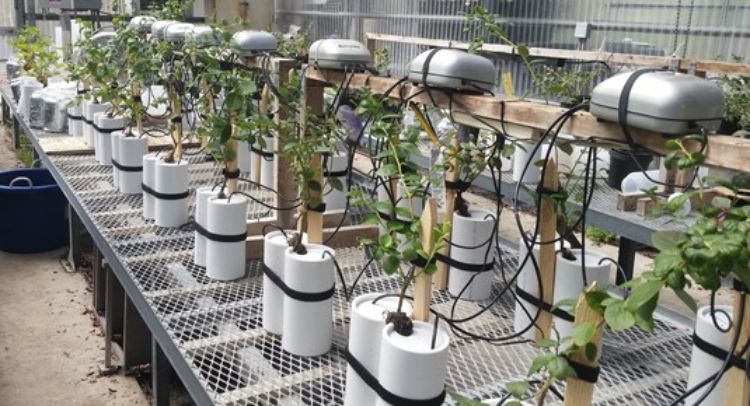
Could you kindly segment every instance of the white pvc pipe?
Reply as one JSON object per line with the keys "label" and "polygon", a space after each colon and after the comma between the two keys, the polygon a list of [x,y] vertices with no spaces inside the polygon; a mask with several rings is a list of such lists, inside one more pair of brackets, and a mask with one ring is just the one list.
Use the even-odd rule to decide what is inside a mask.
{"label": "white pvc pipe", "polygon": [[[143,165],[143,158],[148,152],[148,141],[147,137],[135,137],[119,136],[121,137],[113,138],[113,142],[117,142],[118,163],[127,167],[138,167]],[[142,192],[141,184],[143,175],[143,171],[118,171],[118,182],[121,193],[126,194],[138,194]]]}
{"label": "white pvc pipe", "polygon": [[[342,210],[346,208],[347,194],[346,189],[338,190],[329,185],[330,191],[325,195],[324,199],[326,206],[326,210]],[[348,166],[348,154],[343,151],[335,151],[328,157],[326,171],[329,172],[338,172],[347,170]],[[342,187],[346,188],[346,176],[335,177],[337,178]]]}
{"label": "white pvc pipe", "polygon": [[[151,153],[143,156],[142,163],[143,168],[142,179],[143,184],[153,189],[155,185],[156,169],[156,161],[159,160],[157,153]],[[144,191],[143,194],[143,216],[147,219],[154,219],[155,215],[155,199],[151,194]]]}
{"label": "white pvc pipe", "polygon": [[[264,329],[273,334],[282,334],[283,330],[283,316],[284,294],[279,287],[264,274],[263,279],[263,325]],[[279,229],[264,235],[263,263],[283,281],[284,279],[285,255],[286,251],[289,247],[286,236]],[[303,244],[307,244],[307,236],[305,233],[302,238]],[[286,235],[290,235],[296,231],[293,230],[285,230]]]}
{"label": "white pvc pipe", "polygon": [[[120,139],[124,136],[122,131],[116,131],[111,134],[111,154],[112,160],[122,164],[120,154]],[[123,191],[120,187],[120,178],[121,176],[120,171],[113,163],[112,168],[112,173],[113,183],[116,189],[117,189],[121,192]],[[137,158],[139,158],[138,166],[142,165],[141,164],[142,156]],[[140,176],[139,177],[139,184],[140,182]],[[140,184],[139,187],[140,190]]]}
{"label": "white pvc pipe", "polygon": [[[730,349],[732,338],[732,331],[722,332],[716,328],[712,319],[710,306],[705,306],[698,309],[695,328],[695,334],[702,339],[726,351]],[[723,360],[706,353],[694,345],[692,351],[688,380],[687,389],[692,388],[715,373],[719,372],[723,364]],[[727,387],[727,374],[725,374],[714,389],[700,405],[722,405],[729,391]],[[733,316],[733,310],[731,306],[717,305],[715,310],[722,310],[714,312],[714,316],[722,329],[729,330]],[[685,405],[697,405],[696,403],[709,387],[705,386],[686,398]]]}
{"label": "white pvc pipe", "polygon": [[[451,238],[450,257],[454,260],[468,264],[482,264],[491,263],[495,256],[494,247],[490,239],[496,219],[494,213],[483,209],[469,209],[470,217],[464,217],[454,211]],[[455,297],[468,300],[486,300],[491,296],[493,275],[493,269],[482,272],[473,272],[459,269],[451,266],[449,270],[449,279],[448,286],[450,294]],[[464,247],[477,247],[475,248],[462,248]]]}
{"label": "white pvc pipe", "polygon": [[[267,188],[275,189],[274,180],[275,182],[275,158],[269,158],[258,156],[261,161],[261,185]],[[276,147],[276,141],[275,137],[264,137],[265,141],[265,146],[262,150],[269,152],[275,151]]]}
{"label": "white pvc pipe", "polygon": [[[112,155],[112,143],[111,132],[101,131],[95,131],[95,155],[99,163],[107,166],[111,165]],[[94,114],[94,122],[99,129],[104,130],[122,129],[124,126],[124,118],[120,116],[107,117],[107,113],[102,112]]]}
{"label": "white pvc pipe", "polygon": [[[212,279],[226,281],[238,279],[245,275],[246,267],[246,241],[230,242],[221,242],[206,238],[206,275]],[[236,195],[229,198],[209,197],[207,206],[206,229],[211,233],[219,235],[237,235],[247,232],[247,217],[248,199],[240,195]]]}
{"label": "white pvc pipe", "polygon": [[[413,327],[413,333],[409,336],[403,336],[396,332],[392,324],[387,325],[382,332],[379,362],[378,379],[381,385],[389,392],[404,398],[414,400],[427,400],[438,396],[444,389],[447,368],[448,352],[450,341],[448,334],[441,329],[437,330],[434,348],[432,345],[434,324],[414,320]],[[376,405],[389,405],[383,399],[378,397]]]}
{"label": "white pvc pipe", "polygon": [[238,150],[236,152],[238,169],[239,169],[242,175],[251,173],[251,153],[249,145],[247,141],[238,141],[237,146]]}
{"label": "white pvc pipe", "polygon": [[[378,377],[380,350],[383,330],[385,326],[385,319],[387,312],[396,311],[398,304],[398,297],[384,297],[373,304],[374,300],[383,295],[380,293],[369,293],[357,297],[351,303],[351,320],[349,332],[348,348],[351,354],[374,376]],[[344,406],[374,406],[378,396],[360,377],[351,366],[347,366],[346,386],[344,400]],[[410,302],[403,301],[402,311],[410,317],[412,309]]]}
{"label": "white pvc pipe", "polygon": [[98,113],[105,112],[111,105],[108,103],[101,104],[90,101],[86,104],[84,104],[84,116],[87,121],[84,127],[84,140],[89,147],[94,148],[96,154],[95,136],[96,131],[93,125],[88,123],[94,123],[95,114]]}
{"label": "white pvc pipe", "polygon": [[[293,354],[303,356],[317,356],[328,352],[332,343],[332,313],[333,297],[317,302],[310,302],[302,301],[285,296],[283,304],[283,325],[282,348]],[[333,256],[335,251],[322,245],[306,244],[307,254],[301,255],[294,253],[290,247],[285,253],[284,279],[287,286],[295,291],[311,293],[317,293],[329,290],[334,284],[334,266],[331,256],[322,254],[328,250]]]}
{"label": "white pvc pipe", "polygon": [[[532,142],[527,142],[519,141],[515,147],[513,159],[513,182],[530,183],[534,183],[539,182],[541,172],[539,167],[535,165],[536,162],[542,159],[543,148],[541,147],[534,152],[536,144]],[[523,168],[527,168],[525,174]]]}
{"label": "white pvc pipe", "polygon": [[38,90],[44,88],[42,84],[36,81],[29,81],[22,84],[21,87],[19,100],[17,108],[17,112],[24,117],[24,119],[28,122],[30,118],[30,113],[31,97],[34,92]]}
{"label": "white pvc pipe", "polygon": [[[209,186],[198,187],[196,191],[195,218],[195,222],[200,225],[205,229],[207,225],[207,208],[209,199],[218,196],[219,190]],[[206,267],[206,237],[196,231],[194,233],[195,244],[193,261],[196,265]]]}
{"label": "white pvc pipe", "polygon": [[[67,110],[68,118],[68,131],[70,135],[77,136],[82,136],[82,126],[83,122],[81,118],[82,114],[81,103],[77,103],[72,105],[68,106]],[[74,119],[70,118],[72,116],[80,117],[78,119]]]}
{"label": "white pvc pipe", "polygon": [[[166,194],[178,194],[185,193],[188,189],[189,178],[188,171],[188,164],[186,161],[169,163],[161,159],[156,161],[155,170],[155,180],[153,188],[155,192]],[[188,197],[173,200],[154,198],[154,213],[156,225],[163,227],[178,227],[184,224],[188,221]]]}

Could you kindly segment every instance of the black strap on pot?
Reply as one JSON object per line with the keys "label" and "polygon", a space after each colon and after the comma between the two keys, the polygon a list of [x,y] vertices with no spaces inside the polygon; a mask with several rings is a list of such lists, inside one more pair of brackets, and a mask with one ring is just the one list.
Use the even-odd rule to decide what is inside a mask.
{"label": "black strap on pot", "polygon": [[266,151],[251,145],[250,149],[252,152],[260,155],[264,158],[271,159],[273,159],[275,153]]}
{"label": "black strap on pot", "polygon": [[583,364],[567,358],[568,363],[575,372],[577,379],[585,382],[592,383],[592,384],[597,382],[600,374],[601,369],[598,365],[594,367]]}
{"label": "black strap on pot", "polygon": [[238,169],[233,171],[229,171],[226,169],[225,168],[222,172],[225,178],[228,179],[238,179],[240,176],[240,170]]}
{"label": "black strap on pot", "polygon": [[68,113],[67,116],[68,119],[71,120],[76,121],[84,119],[82,115],[73,115]]}
{"label": "black strap on pot", "polygon": [[119,170],[125,172],[140,172],[144,169],[143,168],[142,166],[126,166],[119,163],[119,162],[114,159],[111,160],[112,166],[113,166]]}
{"label": "black strap on pot", "polygon": [[376,392],[379,397],[390,404],[396,406],[437,406],[442,405],[445,400],[446,394],[444,390],[437,396],[431,399],[419,400],[407,399],[392,393],[382,386],[376,377],[372,375],[368,369],[358,360],[351,353],[347,347],[343,352],[347,362],[357,374],[372,390]]}
{"label": "black strap on pot", "polygon": [[336,171],[330,171],[324,170],[323,172],[323,176],[327,178],[333,178],[344,177],[348,175],[348,171],[349,170],[345,169],[344,170]]}
{"label": "black strap on pot", "polygon": [[449,266],[463,271],[480,273],[481,272],[491,271],[494,267],[495,263],[494,258],[491,262],[482,264],[472,264],[459,261],[454,259],[447,255],[439,253],[435,254],[437,260],[448,265]]}
{"label": "black strap on pot", "polygon": [[416,258],[410,261],[411,264],[415,266],[423,269],[427,267],[428,265],[433,264],[437,262],[437,258],[433,257],[429,262],[425,259],[420,256],[417,256]]}
{"label": "black strap on pot", "polygon": [[309,205],[306,208],[308,211],[320,213],[324,213],[326,210],[326,204],[324,203],[322,203],[314,207]]}
{"label": "black strap on pot", "polygon": [[197,222],[194,222],[194,228],[197,233],[201,235],[210,240],[218,242],[227,243],[244,242],[247,238],[247,231],[241,234],[233,235],[225,235],[213,233],[207,230],[207,229]]}
{"label": "black strap on pot", "polygon": [[308,292],[303,292],[295,290],[286,285],[282,279],[272,270],[265,264],[263,264],[262,268],[264,275],[268,277],[286,296],[299,301],[308,302],[318,302],[326,300],[332,297],[335,293],[335,285],[325,291],[312,293]]}
{"label": "black strap on pot", "polygon": [[110,134],[117,131],[123,131],[124,127],[117,128],[107,129],[102,128],[93,123],[91,123],[91,124],[96,131],[100,133],[106,134]]}
{"label": "black strap on pot", "polygon": [[91,120],[86,119],[85,116],[81,116],[83,122],[84,121],[86,124],[91,125],[93,126],[94,124],[95,123]]}
{"label": "black strap on pot", "polygon": [[524,300],[532,305],[537,307],[562,319],[573,323],[575,319],[573,315],[559,308],[555,308],[550,304],[543,301],[539,298],[533,295],[519,287],[516,287],[516,293],[518,297]]}
{"label": "black strap on pot", "polygon": [[[695,333],[694,332],[692,339],[695,346],[706,353],[718,359],[725,360],[729,355],[728,351],[716,346],[709,342],[704,340]],[[731,354],[730,365],[733,367],[738,368],[744,371],[748,362],[741,357],[733,354]]]}
{"label": "black strap on pot", "polygon": [[90,92],[90,89],[78,89],[77,92],[78,96],[79,95],[85,94]]}
{"label": "black strap on pot", "polygon": [[412,222],[407,220],[401,219],[392,215],[389,213],[378,211],[379,216],[383,219],[387,221],[395,221],[400,222],[406,225],[407,226],[411,226]]}
{"label": "black strap on pot", "polygon": [[173,123],[181,123],[182,121],[182,116],[174,116],[176,117],[173,117],[169,120]]}
{"label": "black strap on pot", "polygon": [[184,193],[180,193],[170,194],[158,192],[146,185],[142,183],[142,190],[147,193],[158,199],[163,200],[178,200],[186,198],[189,196],[189,191],[185,191]]}
{"label": "black strap on pot", "polygon": [[463,180],[451,181],[450,181],[446,179],[445,182],[445,188],[449,190],[455,190],[460,192],[464,192],[470,188],[471,187],[471,183]]}

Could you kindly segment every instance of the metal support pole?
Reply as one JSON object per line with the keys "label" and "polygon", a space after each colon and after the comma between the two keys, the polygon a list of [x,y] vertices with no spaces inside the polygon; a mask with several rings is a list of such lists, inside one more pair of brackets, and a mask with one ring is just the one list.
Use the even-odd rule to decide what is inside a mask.
{"label": "metal support pole", "polygon": [[151,334],[132,302],[124,295],[124,316],[123,339],[123,367],[126,372],[136,367],[148,364],[151,359]]}
{"label": "metal support pole", "polygon": [[106,272],[102,264],[102,257],[99,249],[94,249],[94,257],[92,267],[93,281],[94,285],[93,298],[93,306],[98,315],[105,315],[106,302],[105,301],[107,293],[106,278]]}
{"label": "metal support pole", "polygon": [[621,236],[619,240],[618,262],[623,271],[624,275],[619,272],[618,271],[616,280],[618,285],[632,279],[633,278],[636,249],[638,248],[638,243],[623,236]]}
{"label": "metal support pole", "polygon": [[19,123],[16,115],[13,115],[12,132],[14,149],[17,150],[20,148],[20,126],[21,124]]}
{"label": "metal support pole", "polygon": [[169,390],[171,375],[171,368],[165,355],[156,340],[152,338],[151,343],[151,349],[152,358],[151,362],[152,372],[152,405],[157,406],[164,406],[169,405]]}
{"label": "metal support pole", "polygon": [[113,342],[120,344],[122,343],[124,303],[124,292],[109,266],[105,264],[106,281],[105,334],[105,358],[102,373],[110,373],[117,370],[117,366],[112,365],[112,346]]}

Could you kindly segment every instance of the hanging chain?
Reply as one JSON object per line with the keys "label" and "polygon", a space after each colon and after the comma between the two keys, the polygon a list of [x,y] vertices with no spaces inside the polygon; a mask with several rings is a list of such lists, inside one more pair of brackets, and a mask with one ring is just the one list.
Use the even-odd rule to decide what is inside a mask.
{"label": "hanging chain", "polygon": [[682,54],[682,58],[686,58],[688,46],[688,44],[690,37],[690,30],[691,32],[693,14],[695,6],[695,0],[691,0],[688,17],[686,33],[685,34],[685,40]]}
{"label": "hanging chain", "polygon": [[674,33],[673,50],[672,55],[676,54],[678,45],[679,37],[679,28],[681,16],[682,0],[678,0],[677,7],[677,12],[675,22]]}

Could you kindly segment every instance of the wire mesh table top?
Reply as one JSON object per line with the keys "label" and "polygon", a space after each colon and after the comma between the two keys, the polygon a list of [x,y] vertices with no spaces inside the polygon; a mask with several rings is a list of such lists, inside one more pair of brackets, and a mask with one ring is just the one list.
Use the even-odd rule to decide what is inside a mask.
{"label": "wire mesh table top", "polygon": [[[349,324],[349,307],[339,281],[334,299],[333,347],[329,353],[316,357],[300,357],[282,351],[280,337],[266,332],[261,327],[262,303],[262,273],[259,260],[249,261],[245,278],[230,282],[218,282],[208,278],[203,267],[196,266],[192,260],[194,230],[190,224],[177,228],[161,228],[141,216],[142,199],[140,195],[123,196],[113,187],[110,168],[96,164],[92,155],[52,156],[51,160],[113,250],[209,396],[218,405],[323,405],[340,404],[343,398],[346,366],[342,351],[346,347]],[[643,405],[666,404],[684,391],[691,348],[690,331],[657,317],[655,335],[636,330],[618,334],[606,332],[601,362],[602,372],[594,395],[596,405]],[[446,384],[448,388],[477,399],[495,398],[505,394],[504,383],[524,378],[532,360],[540,351],[528,343],[501,346],[461,337],[453,334]],[[486,313],[462,326],[477,334],[499,336],[513,333],[513,305],[511,297],[504,297]],[[370,292],[395,292],[399,282],[383,273],[375,263],[370,263],[353,296]],[[190,188],[192,196],[196,187],[216,183],[222,171],[201,156],[190,157]],[[337,256],[347,284],[351,284],[369,257],[369,251],[356,247],[337,249]],[[515,253],[508,249],[495,268],[495,294],[503,287],[503,273],[515,269]],[[453,300],[446,292],[433,292],[433,308],[444,313],[449,313]],[[243,184],[242,188],[261,201],[272,203],[273,194]],[[462,301],[457,307],[456,316],[473,314],[482,303]],[[250,203],[248,220],[264,217],[271,213],[258,203]],[[369,187],[361,182],[358,187]]]}

